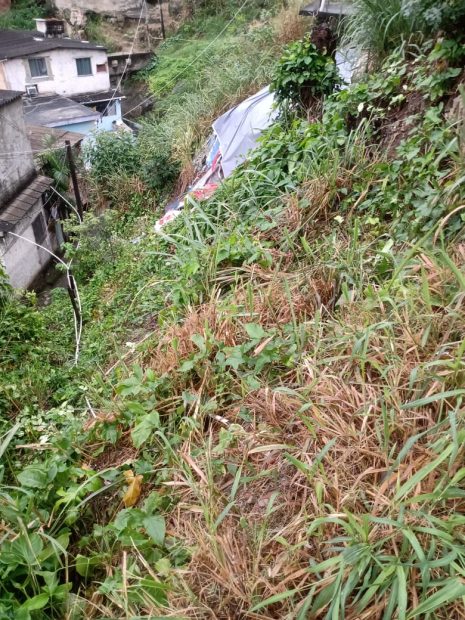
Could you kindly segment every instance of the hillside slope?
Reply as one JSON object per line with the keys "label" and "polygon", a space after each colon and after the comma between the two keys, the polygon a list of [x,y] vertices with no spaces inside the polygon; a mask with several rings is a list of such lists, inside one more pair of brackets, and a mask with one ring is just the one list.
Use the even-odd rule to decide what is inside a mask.
{"label": "hillside slope", "polygon": [[[135,184],[144,182],[137,166],[131,169],[127,203],[115,205],[109,225],[89,219],[75,258],[86,313],[80,366],[71,368],[72,332],[64,327],[64,296],[40,314],[10,298],[3,303],[2,363],[9,373],[1,388],[4,421],[2,502],[1,609],[5,617],[289,619],[462,618],[465,582],[463,439],[465,248],[463,238],[465,209],[464,118],[465,47],[454,2],[446,3],[440,25],[403,24],[373,59],[373,71],[348,89],[339,91],[331,59],[315,50],[307,39],[289,46],[275,68],[273,84],[281,107],[281,119],[263,136],[260,147],[207,202],[193,203],[160,236],[148,233],[149,216]],[[129,161],[148,145],[151,141],[124,146]],[[52,326],[69,349],[61,348],[50,334]],[[38,366],[56,376],[39,381]],[[18,371],[18,356],[23,355],[29,365]],[[352,27],[363,14],[361,0]]]}

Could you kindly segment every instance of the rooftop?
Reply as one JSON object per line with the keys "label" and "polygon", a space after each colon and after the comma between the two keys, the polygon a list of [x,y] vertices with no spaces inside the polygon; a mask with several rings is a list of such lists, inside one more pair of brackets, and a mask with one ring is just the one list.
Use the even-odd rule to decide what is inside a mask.
{"label": "rooftop", "polygon": [[300,10],[300,14],[310,16],[319,15],[325,17],[339,17],[351,15],[354,11],[354,7],[351,1],[315,0]]}
{"label": "rooftop", "polygon": [[2,107],[12,102],[17,99],[19,99],[22,95],[23,94],[19,91],[9,90],[0,90],[0,107]]}
{"label": "rooftop", "polygon": [[76,123],[90,121],[97,121],[100,117],[100,113],[96,112],[85,106],[68,98],[58,95],[36,97],[24,100],[24,114],[26,123],[36,125],[51,127],[55,127],[70,123]]}
{"label": "rooftop", "polygon": [[89,104],[109,101],[115,99],[120,99],[125,98],[119,91],[115,90],[108,91],[104,91],[88,93],[81,94],[70,97],[75,101],[79,103]]}
{"label": "rooftop", "polygon": [[41,152],[53,148],[65,148],[65,141],[69,141],[72,147],[80,143],[85,136],[80,133],[67,131],[62,128],[56,128],[27,124],[26,127],[26,132],[30,142],[32,150],[35,152]]}
{"label": "rooftop", "polygon": [[0,210],[0,231],[6,232],[14,229],[15,225],[24,217],[37,202],[45,191],[49,189],[54,179],[39,175],[32,180],[27,187],[14,198],[5,208]]}
{"label": "rooftop", "polygon": [[0,30],[0,60],[10,59],[53,50],[58,49],[73,49],[102,50],[107,49],[103,46],[94,44],[89,42],[77,40],[69,38],[47,37],[42,33],[36,30],[32,31],[24,31]]}

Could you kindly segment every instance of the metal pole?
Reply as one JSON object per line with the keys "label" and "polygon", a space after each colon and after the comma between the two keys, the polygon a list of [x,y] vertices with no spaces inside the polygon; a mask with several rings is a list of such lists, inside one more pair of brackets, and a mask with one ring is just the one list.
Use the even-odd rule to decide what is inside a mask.
{"label": "metal pole", "polygon": [[163,40],[167,39],[166,38],[165,27],[164,21],[164,17],[162,5],[162,0],[158,0],[158,2],[160,10],[160,17],[161,31]]}
{"label": "metal pole", "polygon": [[73,156],[71,144],[69,140],[65,140],[67,159],[69,165],[72,181],[76,203],[77,209],[82,221],[83,217],[83,207],[78,184],[74,159]]}

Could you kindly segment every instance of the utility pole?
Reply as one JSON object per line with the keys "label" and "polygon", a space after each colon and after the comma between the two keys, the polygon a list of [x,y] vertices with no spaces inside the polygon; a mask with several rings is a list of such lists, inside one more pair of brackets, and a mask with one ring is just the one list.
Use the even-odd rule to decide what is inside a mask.
{"label": "utility pole", "polygon": [[162,0],[158,0],[159,7],[160,11],[160,17],[161,31],[163,40],[167,39],[166,38],[165,28],[164,19],[163,9],[162,4]]}
{"label": "utility pole", "polygon": [[80,218],[83,219],[83,207],[78,184],[74,159],[71,144],[69,140],[65,140],[67,160],[69,165],[70,171],[76,203],[77,208]]}

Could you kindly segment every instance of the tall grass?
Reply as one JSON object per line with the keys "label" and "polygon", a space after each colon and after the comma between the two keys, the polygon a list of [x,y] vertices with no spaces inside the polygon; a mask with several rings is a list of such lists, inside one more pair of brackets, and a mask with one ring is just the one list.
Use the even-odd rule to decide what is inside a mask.
{"label": "tall grass", "polygon": [[417,42],[422,36],[420,23],[417,12],[406,10],[406,4],[404,0],[390,0],[386,3],[382,0],[354,0],[355,14],[345,21],[344,39],[345,43],[356,46],[361,49],[370,51],[376,60],[382,59],[393,49],[406,42]]}
{"label": "tall grass", "polygon": [[[270,32],[265,30],[253,33],[222,37],[188,70],[177,62],[179,52],[167,53],[166,61],[161,60],[161,75],[155,70],[152,78],[154,91],[160,94],[155,113],[145,121],[139,140],[142,156],[145,161],[150,162],[154,154],[176,164],[181,173],[181,190],[189,184],[193,176],[192,158],[197,147],[210,131],[211,124],[216,117],[232,106],[260,88],[270,80],[278,47],[274,48]],[[200,54],[209,41],[195,45],[196,54]],[[183,47],[182,58],[188,58]]]}

